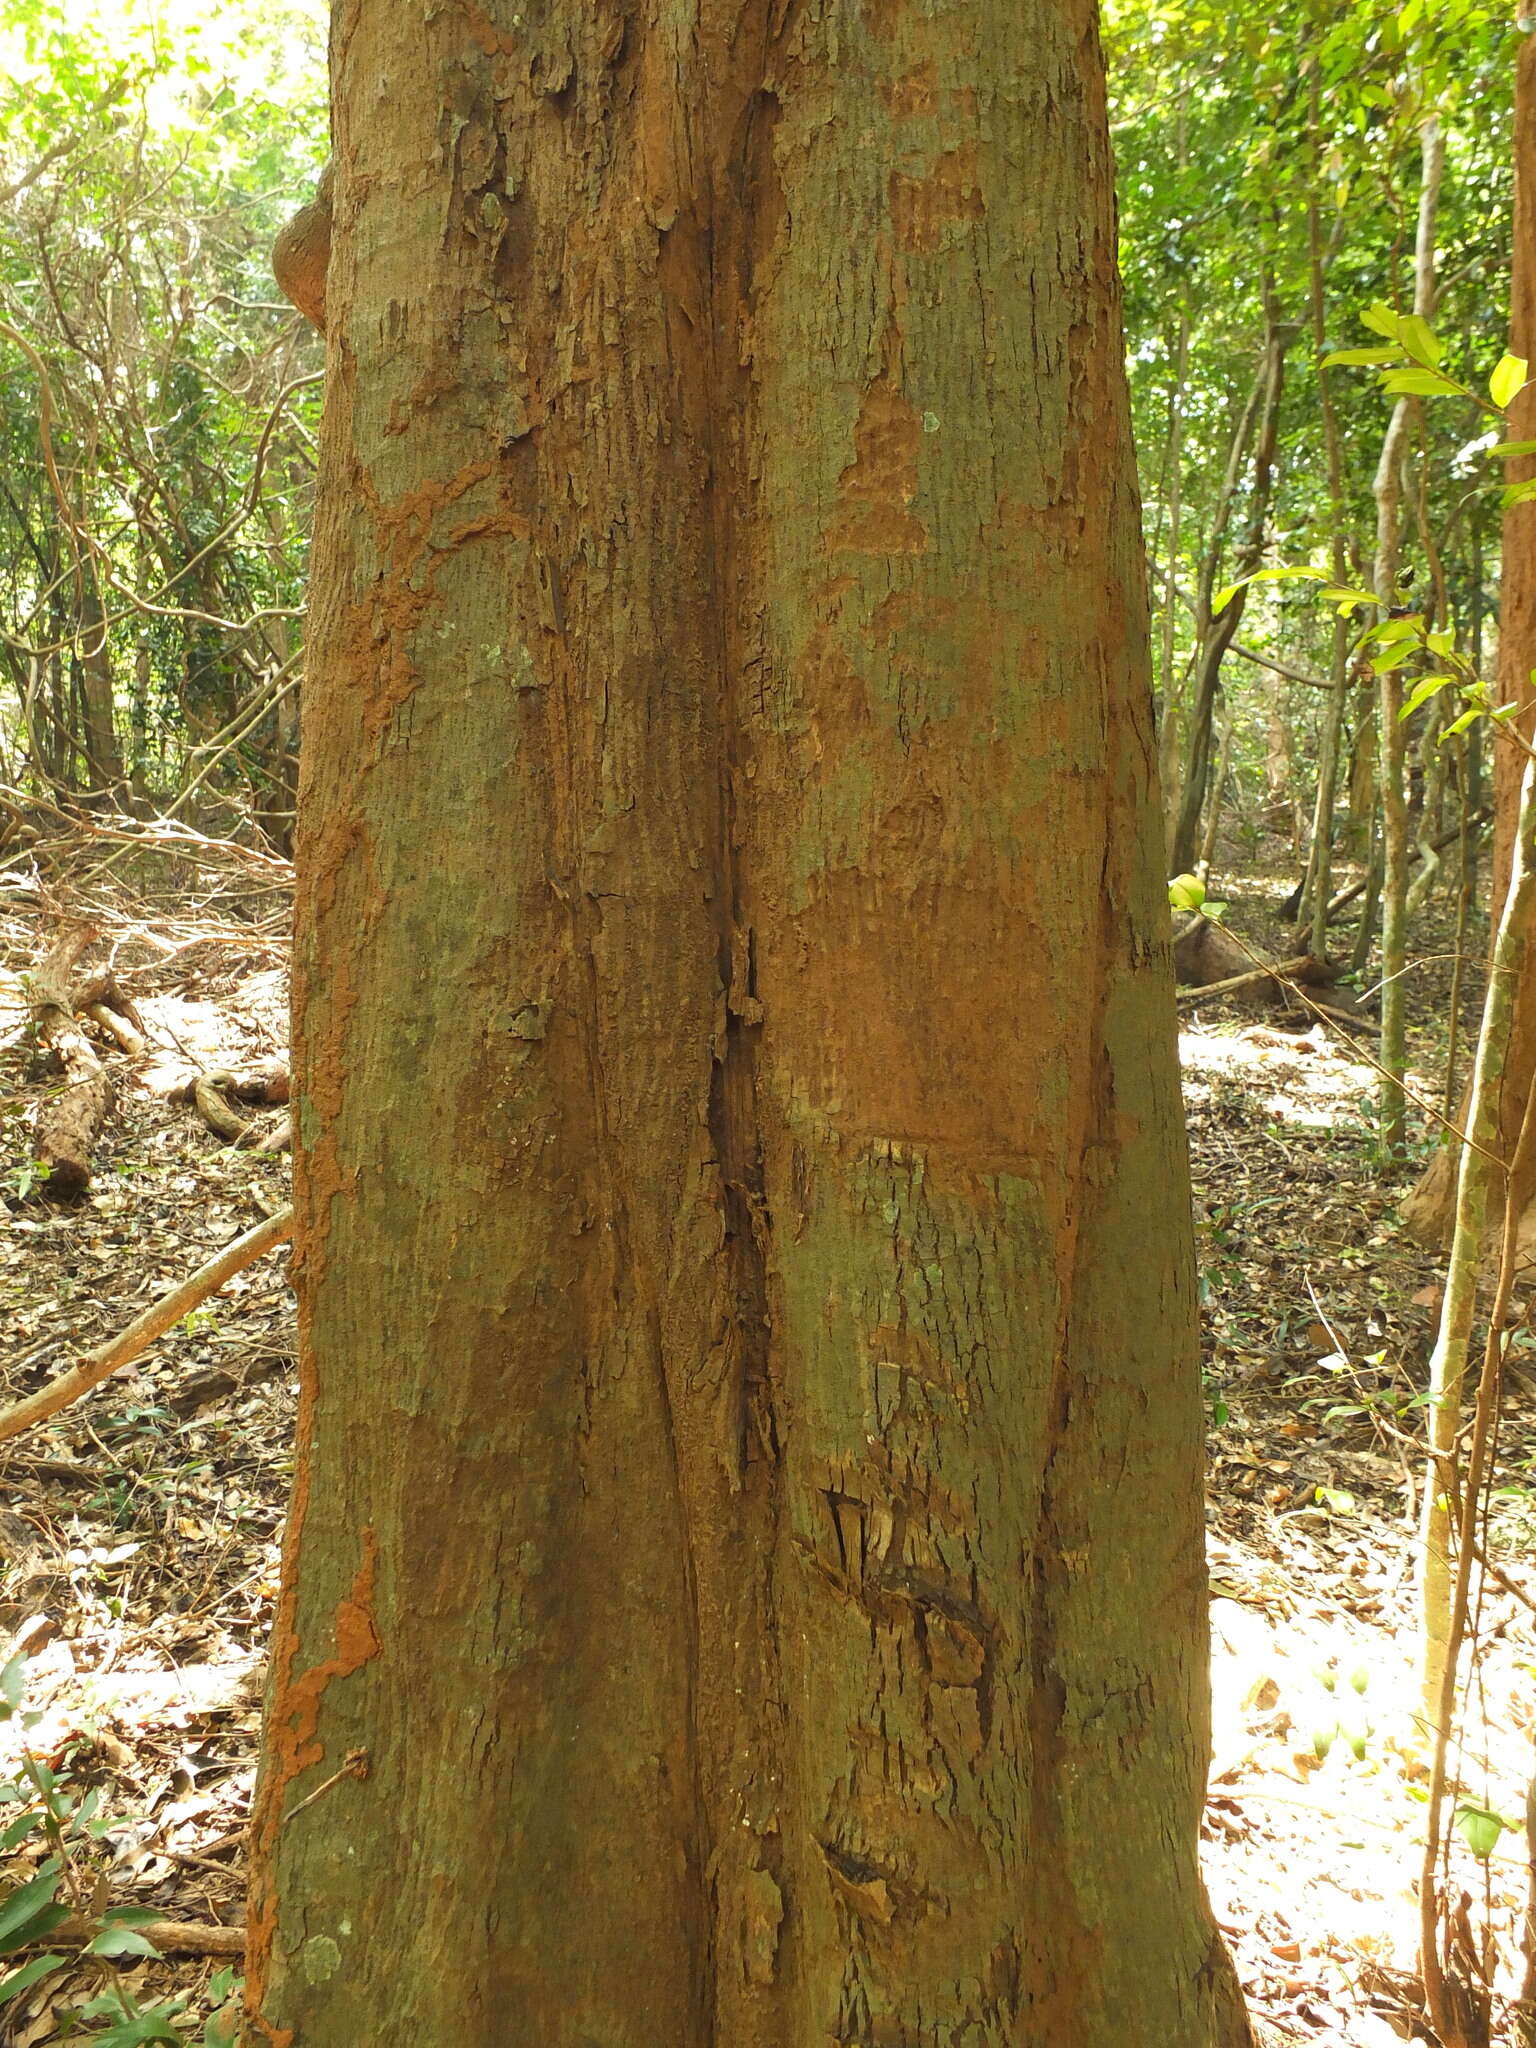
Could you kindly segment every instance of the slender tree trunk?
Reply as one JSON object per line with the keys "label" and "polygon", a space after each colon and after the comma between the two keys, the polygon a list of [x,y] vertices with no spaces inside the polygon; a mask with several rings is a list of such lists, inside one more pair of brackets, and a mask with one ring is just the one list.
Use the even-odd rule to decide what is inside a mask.
{"label": "slender tree trunk", "polygon": [[[1332,880],[1333,825],[1338,783],[1344,712],[1349,686],[1349,622],[1338,615],[1333,620],[1329,694],[1325,702],[1318,738],[1317,781],[1309,860],[1304,877],[1296,930],[1310,952],[1326,959]],[[1349,580],[1345,533],[1346,511],[1343,453],[1330,372],[1320,365],[1316,373],[1326,455],[1330,527],[1330,568],[1336,584]],[[1326,352],[1326,259],[1318,205],[1314,194],[1308,204],[1309,286],[1313,341],[1319,360]],[[1314,66],[1311,84],[1310,135],[1314,168],[1320,167],[1321,155],[1318,76]]]}
{"label": "slender tree trunk", "polygon": [[1440,1715],[1446,1675],[1454,1563],[1450,1552],[1457,1443],[1462,1421],[1462,1392],[1473,1322],[1491,1185],[1498,1179],[1500,1104],[1514,1093],[1507,1060],[1522,964],[1527,956],[1536,915],[1536,813],[1531,762],[1526,762],[1520,790],[1511,876],[1495,938],[1465,1127],[1467,1142],[1459,1148],[1454,1229],[1436,1342],[1430,1358],[1427,1405],[1429,1462],[1421,1520],[1419,1570],[1421,1612],[1420,1647],[1421,1694],[1426,1720],[1433,1727]]}
{"label": "slender tree trunk", "polygon": [[[1382,850],[1381,1067],[1378,1149],[1383,1162],[1397,1157],[1405,1136],[1406,991],[1409,825],[1406,781],[1407,733],[1401,718],[1403,694],[1401,672],[1393,668],[1380,676]],[[1398,398],[1384,440],[1374,484],[1377,519],[1374,588],[1382,605],[1395,604],[1400,563],[1402,492],[1411,436],[1413,399]],[[1444,136],[1438,119],[1429,118],[1421,129],[1421,177],[1415,255],[1414,311],[1427,321],[1433,318],[1435,303],[1435,237],[1437,208],[1445,154]]]}
{"label": "slender tree trunk", "polygon": [[975,0],[966,8],[724,6],[425,9],[343,0],[334,40],[335,232],[325,298],[329,353],[299,855],[295,1212],[304,1395],[254,1850],[248,2031],[267,2048],[541,2042],[552,2048],[1236,2044],[1248,2033],[1195,1869],[1206,1711],[1193,1295],[1139,535],[1123,377],[1103,83],[1089,0]]}
{"label": "slender tree trunk", "polygon": [[[1169,573],[1164,585],[1160,618],[1160,688],[1159,756],[1160,778],[1165,793],[1177,786],[1177,766],[1180,756],[1180,684],[1176,631],[1178,596],[1177,581],[1182,540],[1182,437],[1184,388],[1187,372],[1190,324],[1187,312],[1180,315],[1169,416],[1166,557]],[[1174,821],[1169,815],[1165,827],[1168,858],[1171,864]]]}
{"label": "slender tree trunk", "polygon": [[[1527,744],[1536,736],[1536,697],[1530,680],[1536,664],[1536,504],[1512,506],[1504,515],[1498,646],[1498,696],[1527,707],[1515,722]],[[1515,96],[1515,201],[1510,350],[1536,360],[1536,41],[1524,37],[1519,44]],[[1496,1154],[1511,1159],[1536,1065],[1536,965],[1528,954],[1522,959],[1498,1113]],[[1491,916],[1496,934],[1511,873],[1524,754],[1518,746],[1497,742],[1492,749],[1494,820],[1491,872]],[[1458,1149],[1450,1144],[1436,1153],[1403,1207],[1404,1222],[1416,1238],[1427,1244],[1444,1244],[1452,1230]],[[1527,385],[1510,406],[1505,433],[1512,440],[1536,439],[1536,386]],[[1507,480],[1515,483],[1536,475],[1536,458],[1522,455],[1506,463]],[[1518,1185],[1511,1192],[1524,1214],[1536,1196],[1536,1185]],[[1504,1191],[1496,1179],[1491,1192],[1490,1226],[1500,1220]]]}
{"label": "slender tree trunk", "polygon": [[[1223,659],[1240,626],[1247,599],[1247,585],[1240,587],[1219,614],[1211,616],[1225,520],[1218,520],[1218,529],[1207,555],[1198,602],[1200,644],[1192,682],[1185,774],[1173,833],[1171,863],[1176,873],[1192,867],[1199,846],[1200,821],[1210,774],[1214,720]],[[1248,576],[1262,564],[1277,442],[1289,331],[1280,323],[1271,292],[1266,288],[1266,340],[1261,378],[1257,436],[1250,487],[1248,525],[1232,570],[1232,581]],[[1223,502],[1230,505],[1246,434],[1241,432],[1235,443]]]}
{"label": "slender tree trunk", "polygon": [[81,746],[88,766],[87,786],[94,790],[120,790],[124,781],[124,766],[115,726],[114,681],[104,616],[99,594],[93,585],[82,608],[79,660],[85,715]]}
{"label": "slender tree trunk", "polygon": [[1212,778],[1198,860],[1198,871],[1202,877],[1208,877],[1214,865],[1222,812],[1230,768],[1234,737],[1235,723],[1231,707],[1227,706],[1224,712],[1216,767]]}

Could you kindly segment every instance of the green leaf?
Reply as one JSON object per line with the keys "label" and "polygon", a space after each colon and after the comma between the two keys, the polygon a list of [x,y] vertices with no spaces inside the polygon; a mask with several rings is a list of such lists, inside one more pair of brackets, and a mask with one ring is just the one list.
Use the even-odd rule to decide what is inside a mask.
{"label": "green leaf", "polygon": [[1454,679],[1447,675],[1434,675],[1422,678],[1416,683],[1398,714],[1399,723],[1404,721],[1424,703],[1428,701]]}
{"label": "green leaf", "polygon": [[50,1909],[61,1884],[61,1868],[57,1858],[50,1858],[35,1876],[11,1890],[0,1907],[0,1955],[17,1945],[18,1932],[24,1940],[33,1920],[43,1917]]}
{"label": "green leaf", "polygon": [[50,1937],[71,1915],[67,1905],[58,1903],[43,1906],[24,1923],[0,1942],[0,1955],[6,1955]]}
{"label": "green leaf", "polygon": [[1367,638],[1383,643],[1418,637],[1423,632],[1424,620],[1420,613],[1403,617],[1386,619],[1370,629]]}
{"label": "green leaf", "polygon": [[1329,585],[1321,593],[1324,599],[1338,603],[1342,611],[1364,605],[1375,606],[1382,602],[1375,593],[1346,586]]}
{"label": "green leaf", "polygon": [[43,1828],[43,1818],[38,1810],[28,1810],[0,1834],[0,1854],[8,1853],[29,1836]]}
{"label": "green leaf", "polygon": [[1464,387],[1435,370],[1427,368],[1411,368],[1386,373],[1382,379],[1382,390],[1389,395],[1464,395]]}
{"label": "green leaf", "polygon": [[105,1927],[87,1946],[86,1952],[107,1957],[124,1956],[158,1957],[159,1952],[142,1934],[127,1926],[115,1925]]}
{"label": "green leaf", "polygon": [[1398,337],[1403,347],[1419,362],[1431,369],[1437,369],[1443,358],[1445,348],[1425,319],[1415,313],[1403,317],[1400,323]]}
{"label": "green leaf", "polygon": [[26,1652],[21,1651],[11,1658],[0,1671],[0,1700],[13,1713],[20,1708],[24,1688]]}
{"label": "green leaf", "polygon": [[0,1980],[0,2006],[69,1962],[71,1958],[56,1954],[45,1954],[31,1960]]}
{"label": "green leaf", "polygon": [[1203,905],[1205,898],[1205,886],[1198,876],[1191,873],[1186,873],[1173,878],[1169,884],[1169,901],[1172,908],[1182,910],[1197,910]]}
{"label": "green leaf", "polygon": [[1536,439],[1500,442],[1488,450],[1489,457],[1518,457],[1536,454]]}
{"label": "green leaf", "polygon": [[1361,323],[1370,330],[1395,341],[1399,339],[1402,318],[1391,307],[1380,301],[1375,301],[1360,316]]}
{"label": "green leaf", "polygon": [[1382,675],[1389,673],[1405,665],[1419,650],[1413,641],[1399,641],[1388,646],[1382,653],[1371,660],[1370,666],[1375,674]]}
{"label": "green leaf", "polygon": [[1298,580],[1326,581],[1326,572],[1308,567],[1277,567],[1258,570],[1230,584],[1214,595],[1211,608],[1213,618],[1220,614],[1238,591],[1253,583]]}
{"label": "green leaf", "polygon": [[1489,393],[1493,403],[1501,410],[1505,410],[1525,384],[1528,361],[1507,352],[1496,366],[1489,379]]}
{"label": "green leaf", "polygon": [[1502,1818],[1490,1809],[1468,1803],[1463,1803],[1457,1807],[1456,1824],[1473,1855],[1480,1861],[1487,1861],[1497,1845],[1506,1825]]}
{"label": "green leaf", "polygon": [[1202,906],[1203,914],[1210,920],[1219,922],[1229,907],[1226,901],[1207,899]]}
{"label": "green leaf", "polygon": [[1536,498],[1536,477],[1506,487],[1501,491],[1500,498],[1501,507],[1506,510]]}
{"label": "green leaf", "polygon": [[1321,358],[1319,367],[1348,366],[1374,366],[1401,363],[1403,353],[1398,349],[1384,350],[1362,348],[1333,351]]}
{"label": "green leaf", "polygon": [[145,2048],[145,2044],[168,2043],[174,2048],[183,2048],[183,2037],[167,2011],[156,2011],[136,2014],[110,2027],[104,2032],[92,2037],[91,2048]]}
{"label": "green leaf", "polygon": [[1438,743],[1441,744],[1465,730],[1477,718],[1483,714],[1482,707],[1477,706],[1464,712],[1443,730]]}
{"label": "green leaf", "polygon": [[1425,637],[1425,643],[1429,650],[1443,657],[1452,655],[1454,643],[1454,634],[1451,630],[1443,629],[1430,632]]}
{"label": "green leaf", "polygon": [[1314,1489],[1314,1496],[1319,1505],[1324,1506],[1330,1513],[1347,1514],[1354,1512],[1357,1504],[1354,1495],[1344,1489],[1320,1485]]}

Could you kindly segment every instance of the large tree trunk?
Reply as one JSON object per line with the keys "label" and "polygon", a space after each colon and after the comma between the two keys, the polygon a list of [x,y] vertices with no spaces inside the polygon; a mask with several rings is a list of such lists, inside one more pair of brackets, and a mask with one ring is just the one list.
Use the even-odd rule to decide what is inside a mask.
{"label": "large tree trunk", "polygon": [[253,2041],[302,2048],[540,2042],[559,2048],[1236,2045],[1248,2032],[1195,1870],[1207,1703],[1192,1273],[1151,727],[1143,579],[1123,381],[1102,76],[1089,0],[640,8],[496,0],[471,13],[351,0],[337,18],[335,228],[325,309],[330,351],[299,852],[296,1223],[304,1398],[255,1844],[249,1996]]}
{"label": "large tree trunk", "polygon": [[[1504,514],[1498,652],[1498,696],[1527,707],[1515,722],[1527,744],[1536,738],[1536,701],[1531,684],[1536,665],[1536,503],[1515,505]],[[1526,37],[1519,44],[1515,100],[1515,199],[1510,350],[1536,361],[1536,43]],[[1496,1153],[1503,1161],[1512,1159],[1536,1067],[1536,966],[1527,950],[1521,967],[1498,1103]],[[1520,746],[1496,740],[1493,751],[1494,821],[1491,869],[1491,923],[1496,935],[1510,878],[1525,754]],[[1419,1241],[1436,1245],[1448,1240],[1453,1222],[1459,1148],[1453,1140],[1437,1152],[1402,1208],[1405,1224]],[[1536,384],[1528,384],[1509,407],[1504,434],[1511,440],[1536,439]],[[1536,1249],[1536,1220],[1526,1215],[1536,1197],[1536,1184],[1510,1190],[1522,1212],[1522,1249]],[[1510,483],[1536,476],[1536,458],[1521,455],[1506,463]],[[1497,1175],[1490,1193],[1490,1228],[1503,1219],[1503,1188]]]}

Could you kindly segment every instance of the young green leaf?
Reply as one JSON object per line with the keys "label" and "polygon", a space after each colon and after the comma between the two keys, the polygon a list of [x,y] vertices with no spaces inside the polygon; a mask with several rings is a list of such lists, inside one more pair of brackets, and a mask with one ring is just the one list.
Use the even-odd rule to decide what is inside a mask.
{"label": "young green leaf", "polygon": [[1458,395],[1464,393],[1464,387],[1438,371],[1430,368],[1410,368],[1386,373],[1382,380],[1382,390],[1389,395]]}
{"label": "young green leaf", "polygon": [[1404,639],[1416,639],[1422,634],[1424,625],[1423,614],[1414,614],[1403,617],[1389,618],[1372,627],[1366,636],[1383,644]]}
{"label": "young green leaf", "polygon": [[1536,497],[1536,477],[1505,487],[1500,494],[1501,507],[1506,510],[1512,507],[1529,501]]}
{"label": "young green leaf", "polygon": [[1345,613],[1363,605],[1375,606],[1381,602],[1373,592],[1342,586],[1327,586],[1321,593],[1324,598],[1337,603],[1341,612]]}
{"label": "young green leaf", "polygon": [[1443,730],[1438,744],[1441,744],[1460,733],[1473,723],[1476,718],[1482,715],[1482,707],[1476,706],[1464,712]]}
{"label": "young green leaf", "polygon": [[1437,369],[1444,356],[1444,347],[1425,319],[1415,313],[1402,317],[1399,329],[1399,338],[1404,348],[1418,361],[1431,369]]}
{"label": "young green leaf", "polygon": [[1211,609],[1213,618],[1220,614],[1238,591],[1254,583],[1299,580],[1326,581],[1326,572],[1308,567],[1277,567],[1258,570],[1225,587],[1213,596]]}
{"label": "young green leaf", "polygon": [[1360,316],[1361,323],[1370,330],[1395,341],[1399,339],[1402,318],[1391,307],[1380,301],[1375,301]]}
{"label": "young green leaf", "polygon": [[1456,1820],[1457,1826],[1473,1855],[1480,1861],[1488,1861],[1506,1827],[1502,1817],[1485,1807],[1464,1803],[1457,1807]]}
{"label": "young green leaf", "polygon": [[1403,666],[1417,651],[1416,643],[1409,641],[1398,641],[1387,646],[1383,652],[1371,660],[1370,667],[1376,675],[1387,674]]}
{"label": "young green leaf", "polygon": [[1321,358],[1320,367],[1347,366],[1376,366],[1401,363],[1403,359],[1402,353],[1399,349],[1383,350],[1360,348],[1333,351]]}
{"label": "young green leaf", "polygon": [[1416,683],[1398,714],[1399,723],[1406,720],[1423,704],[1438,694],[1440,690],[1453,681],[1452,677],[1445,675],[1434,675],[1422,678]]}
{"label": "young green leaf", "polygon": [[1501,442],[1496,444],[1488,450],[1489,456],[1502,458],[1527,456],[1536,453],[1536,439]]}
{"label": "young green leaf", "polygon": [[1489,393],[1493,403],[1501,410],[1506,409],[1525,384],[1528,361],[1506,352],[1492,372],[1489,383]]}
{"label": "young green leaf", "polygon": [[1184,873],[1172,879],[1169,884],[1169,901],[1172,908],[1180,910],[1199,910],[1205,901],[1205,886],[1198,876],[1192,873]]}

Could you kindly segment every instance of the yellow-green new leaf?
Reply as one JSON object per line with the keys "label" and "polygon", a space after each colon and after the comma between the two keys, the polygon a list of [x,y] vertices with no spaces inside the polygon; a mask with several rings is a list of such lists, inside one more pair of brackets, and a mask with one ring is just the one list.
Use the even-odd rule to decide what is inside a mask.
{"label": "yellow-green new leaf", "polygon": [[1503,411],[1525,385],[1528,363],[1525,359],[1506,353],[1494,369],[1489,382],[1489,393],[1494,404]]}
{"label": "yellow-green new leaf", "polygon": [[1390,371],[1382,377],[1382,390],[1389,395],[1464,395],[1464,387],[1435,369],[1425,367]]}
{"label": "yellow-green new leaf", "polygon": [[1397,335],[1404,348],[1418,361],[1431,369],[1437,368],[1443,358],[1444,347],[1426,320],[1415,313],[1402,317]]}
{"label": "yellow-green new leaf", "polygon": [[1372,303],[1360,316],[1361,323],[1370,330],[1395,341],[1399,339],[1402,322],[1401,317],[1392,308],[1381,301]]}
{"label": "yellow-green new leaf", "polygon": [[1367,348],[1335,350],[1322,358],[1320,367],[1345,366],[1374,366],[1402,362],[1402,353],[1399,349],[1380,350]]}
{"label": "yellow-green new leaf", "polygon": [[1424,703],[1455,679],[1448,675],[1434,675],[1419,679],[1398,714],[1399,722],[1404,721]]}

